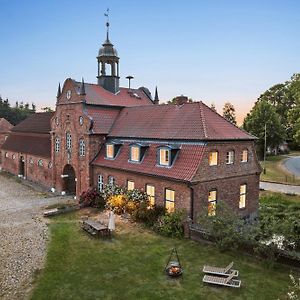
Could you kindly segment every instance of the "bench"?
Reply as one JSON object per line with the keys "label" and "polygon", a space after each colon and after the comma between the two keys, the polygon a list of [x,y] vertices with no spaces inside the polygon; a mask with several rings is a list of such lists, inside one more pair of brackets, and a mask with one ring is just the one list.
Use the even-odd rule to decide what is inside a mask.
{"label": "bench", "polygon": [[88,219],[88,220],[83,221],[82,226],[82,228],[90,234],[97,237],[110,237],[110,231],[107,226],[100,223],[100,222]]}

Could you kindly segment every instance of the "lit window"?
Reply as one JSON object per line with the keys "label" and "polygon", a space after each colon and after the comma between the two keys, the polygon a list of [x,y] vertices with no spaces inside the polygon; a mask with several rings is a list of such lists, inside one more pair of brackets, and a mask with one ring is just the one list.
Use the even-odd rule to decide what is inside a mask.
{"label": "lit window", "polygon": [[135,185],[134,181],[128,180],[127,183],[127,190],[129,191],[134,190],[135,186]]}
{"label": "lit window", "polygon": [[146,192],[148,196],[149,202],[150,200],[150,205],[154,205],[155,203],[155,187],[150,185],[146,185]]}
{"label": "lit window", "polygon": [[216,214],[217,195],[217,191],[215,190],[211,190],[210,192],[209,190],[208,199],[208,215],[211,216],[215,216]]}
{"label": "lit window", "polygon": [[248,150],[243,150],[241,154],[241,162],[248,162]]}
{"label": "lit window", "polygon": [[43,167],[43,160],[41,159],[39,160],[38,161],[38,166]]}
{"label": "lit window", "polygon": [[104,186],[103,181],[103,176],[99,174],[98,176],[98,180],[97,184],[98,188],[98,191],[102,192],[103,190],[103,184]]}
{"label": "lit window", "polygon": [[166,209],[170,214],[170,212],[174,212],[175,206],[175,191],[168,189],[166,189],[165,192],[165,205]]}
{"label": "lit window", "polygon": [[72,146],[72,139],[71,134],[72,133],[68,132],[66,134],[66,148],[67,150],[71,150]]}
{"label": "lit window", "polygon": [[57,137],[55,139],[55,151],[57,154],[60,150],[60,139],[61,138]]}
{"label": "lit window", "polygon": [[139,162],[140,160],[140,147],[136,146],[131,146],[130,149],[130,160],[135,162]]}
{"label": "lit window", "polygon": [[246,204],[246,195],[247,185],[245,184],[241,185],[240,186],[240,193],[239,208],[245,208]]}
{"label": "lit window", "polygon": [[226,157],[226,164],[233,164],[234,162],[234,151],[228,151]]}
{"label": "lit window", "polygon": [[214,166],[218,164],[218,153],[217,151],[213,151],[209,153],[209,164],[210,166]]}
{"label": "lit window", "polygon": [[108,184],[110,185],[114,185],[115,181],[115,180],[113,176],[108,176]]}
{"label": "lit window", "polygon": [[107,144],[106,147],[106,157],[109,158],[114,158],[114,145],[110,144]]}
{"label": "lit window", "polygon": [[169,166],[170,164],[170,150],[166,149],[160,149],[160,151],[159,164],[165,166]]}
{"label": "lit window", "polygon": [[79,142],[79,156],[83,156],[81,157],[85,156],[85,143],[84,139],[80,139]]}

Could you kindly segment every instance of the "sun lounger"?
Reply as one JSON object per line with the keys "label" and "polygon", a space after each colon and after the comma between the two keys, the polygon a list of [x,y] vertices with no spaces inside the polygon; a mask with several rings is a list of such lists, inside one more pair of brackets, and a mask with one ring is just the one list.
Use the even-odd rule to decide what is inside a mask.
{"label": "sun lounger", "polygon": [[241,284],[241,280],[233,279],[234,275],[232,274],[228,277],[224,277],[208,275],[204,275],[203,280],[203,282],[211,284],[219,285],[224,286],[232,287],[236,288],[240,288]]}
{"label": "sun lounger", "polygon": [[234,270],[232,269],[233,265],[233,262],[231,262],[227,267],[223,268],[211,266],[207,266],[209,265],[203,267],[203,272],[208,274],[212,274],[222,276],[229,276],[232,274],[235,276],[233,277],[238,277],[239,273],[238,270]]}

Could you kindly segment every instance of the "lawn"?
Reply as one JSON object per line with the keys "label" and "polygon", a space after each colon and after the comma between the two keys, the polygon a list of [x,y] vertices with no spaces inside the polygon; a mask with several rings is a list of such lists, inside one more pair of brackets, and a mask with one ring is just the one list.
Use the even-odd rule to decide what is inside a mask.
{"label": "lawn", "polygon": [[[283,161],[290,156],[299,156],[300,152],[291,152],[288,156],[286,155],[271,156],[267,156],[266,163],[266,173],[265,175],[262,171],[260,179],[263,181],[266,181],[282,183],[289,184],[300,185],[300,178],[294,176],[285,169],[283,165]],[[264,162],[260,161],[262,168],[264,167]]]}
{"label": "lawn", "polygon": [[[82,211],[55,217],[50,224],[51,237],[49,244],[45,269],[37,276],[35,288],[31,300],[54,299],[81,299],[174,299],[277,299],[285,294],[289,283],[290,269],[276,264],[272,266],[267,263],[237,252],[230,252],[222,253],[213,246],[200,244],[189,240],[181,240],[162,237],[138,225],[122,223],[117,223],[117,231],[111,241],[94,239],[81,230],[78,220]],[[235,261],[235,266],[240,272],[242,287],[238,289],[208,286],[202,283],[202,274],[201,270],[204,264],[210,264],[220,266],[226,266],[230,261]],[[184,270],[182,279],[168,279],[163,270],[171,250],[176,245]]]}

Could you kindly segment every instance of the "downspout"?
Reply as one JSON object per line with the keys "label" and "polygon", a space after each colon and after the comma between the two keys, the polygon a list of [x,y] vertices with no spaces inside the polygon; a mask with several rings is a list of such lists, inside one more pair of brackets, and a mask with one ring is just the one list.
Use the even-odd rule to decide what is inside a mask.
{"label": "downspout", "polygon": [[190,216],[189,216],[193,223],[194,217],[194,189],[190,183],[189,182],[188,186],[190,189]]}

